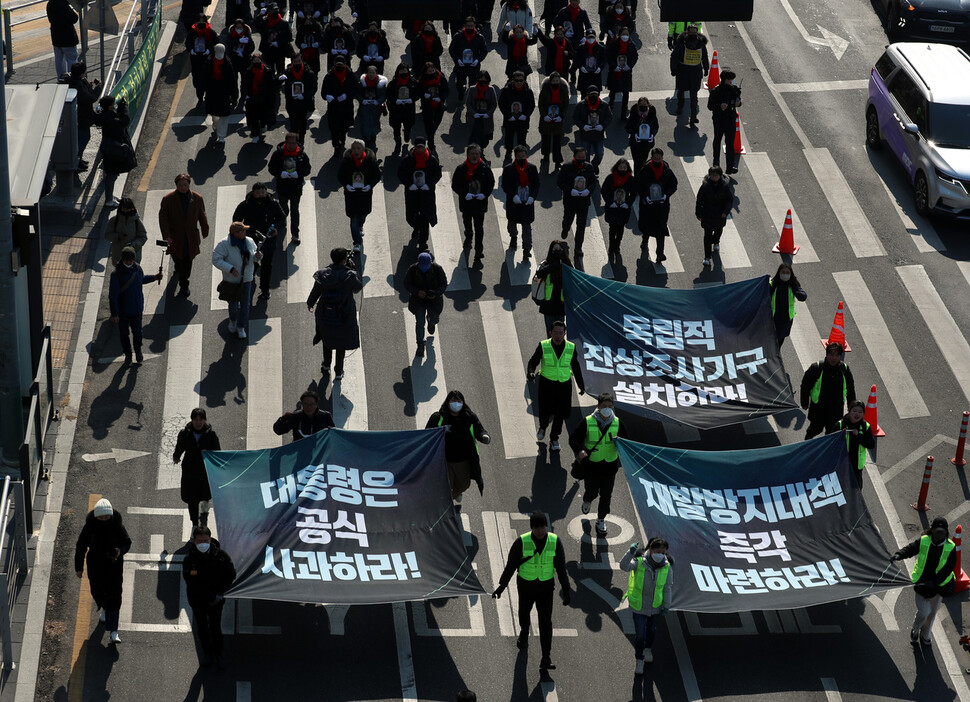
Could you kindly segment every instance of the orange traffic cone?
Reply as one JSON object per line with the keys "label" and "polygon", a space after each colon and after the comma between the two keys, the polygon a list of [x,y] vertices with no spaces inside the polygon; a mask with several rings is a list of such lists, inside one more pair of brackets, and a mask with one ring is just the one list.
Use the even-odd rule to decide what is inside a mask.
{"label": "orange traffic cone", "polygon": [[843,301],[839,301],[838,305],[829,336],[827,339],[820,339],[823,347],[831,343],[837,343],[841,344],[845,352],[850,352],[851,350],[846,340],[844,326],[844,305]]}
{"label": "orange traffic cone", "polygon": [[957,593],[970,589],[970,578],[962,568],[962,525],[957,525],[954,538],[954,542],[956,553],[956,564],[954,570],[956,584],[955,591]]}
{"label": "orange traffic cone", "polygon": [[707,80],[704,84],[705,89],[711,90],[718,86],[720,82],[720,76],[718,58],[716,49],[714,50]]}
{"label": "orange traffic cone", "polygon": [[792,216],[792,210],[788,209],[780,239],[778,243],[772,248],[772,252],[791,255],[797,254],[801,247],[794,243]]}
{"label": "orange traffic cone", "polygon": [[[745,155],[746,151],[741,141],[741,131],[740,114],[738,111],[736,118],[736,128],[734,138],[734,151],[737,156]],[[726,154],[726,142],[722,147],[722,152]]]}
{"label": "orange traffic cone", "polygon": [[877,418],[877,400],[876,385],[872,385],[866,406],[864,419],[872,428],[874,436],[879,437],[883,437],[886,435],[883,429],[879,426]]}

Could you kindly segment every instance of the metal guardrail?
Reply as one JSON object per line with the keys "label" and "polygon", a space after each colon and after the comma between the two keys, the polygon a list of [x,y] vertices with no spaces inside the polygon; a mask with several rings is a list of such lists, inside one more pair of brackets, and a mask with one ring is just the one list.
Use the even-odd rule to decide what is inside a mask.
{"label": "metal guardrail", "polygon": [[38,485],[40,481],[48,478],[48,468],[44,448],[44,444],[49,426],[54,414],[53,401],[51,331],[50,325],[46,325],[42,333],[41,359],[38,370],[30,389],[30,402],[24,441],[20,448],[21,477],[24,487],[25,517],[28,530],[33,530],[32,511]]}
{"label": "metal guardrail", "polygon": [[12,481],[7,475],[3,481],[0,496],[0,593],[5,594],[5,602],[0,603],[0,651],[2,655],[1,668],[8,672],[14,668],[16,663],[14,659],[11,620],[13,608],[28,571],[27,537],[28,533],[26,519],[27,512],[24,486],[21,481]]}

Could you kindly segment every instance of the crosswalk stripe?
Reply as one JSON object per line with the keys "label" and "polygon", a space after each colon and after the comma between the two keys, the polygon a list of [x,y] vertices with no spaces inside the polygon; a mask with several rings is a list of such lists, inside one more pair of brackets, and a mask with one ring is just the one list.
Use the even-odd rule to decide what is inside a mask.
{"label": "crosswalk stripe", "polygon": [[[505,254],[506,269],[509,277],[510,285],[515,286],[530,285],[533,274],[533,259],[523,260],[520,255],[522,243],[520,240],[516,249],[510,249],[511,238],[508,232],[508,222],[506,208],[506,198],[500,184],[502,172],[502,168],[493,168],[492,170],[495,181],[495,188],[493,192],[493,206],[489,210],[494,210],[498,223],[498,230]],[[532,252],[534,257],[541,261],[544,255],[543,251],[537,249]],[[515,254],[519,254],[518,261]]]}
{"label": "crosswalk stripe", "polygon": [[[217,191],[215,223],[210,236],[213,248],[221,241],[228,236],[233,214],[237,205],[246,198],[246,185],[219,186]],[[223,280],[222,272],[212,265],[211,254],[207,256],[203,254],[195,264],[208,265],[211,270],[211,295],[210,306],[211,310],[228,310],[228,303],[218,299],[217,285]]]}
{"label": "crosswalk stripe", "polygon": [[364,431],[368,430],[368,409],[364,365],[362,347],[352,351],[348,351],[345,358],[343,379],[333,381],[331,395],[334,422],[337,427],[351,430]]}
{"label": "crosswalk stripe", "polygon": [[794,259],[799,263],[818,262],[819,259],[780,179],[766,152],[749,153],[744,157],[744,162],[752,176],[777,234],[780,239],[784,224],[787,210],[791,208],[795,242],[800,248]]}
{"label": "crosswalk stripe", "polygon": [[[445,399],[447,392],[440,338],[440,336],[426,337],[424,358],[412,357],[409,369],[416,429],[424,429],[430,415],[439,409]],[[415,324],[414,316],[406,312],[401,314],[405,324],[405,333],[407,341],[407,351],[412,354],[416,347]]]}
{"label": "crosswalk stripe", "polygon": [[882,380],[882,388],[889,393],[900,419],[925,416],[930,414],[920,394],[904,360],[860,272],[856,271],[832,273],[840,289],[870,356]]}
{"label": "crosswalk stripe", "polygon": [[[914,244],[919,252],[924,253],[935,252],[945,252],[946,248],[935,229],[929,221],[915,213],[915,206],[912,199],[912,189],[907,180],[893,171],[884,173],[879,179],[905,230],[912,238]],[[890,178],[900,192],[904,193],[902,203],[890,187]]]}
{"label": "crosswalk stripe", "polygon": [[927,325],[938,347],[945,351],[943,356],[957,380],[957,384],[970,402],[970,345],[954,320],[949,310],[930,280],[923,266],[919,265],[896,266],[896,271],[917,307],[919,314]]}
{"label": "crosswalk stripe", "polygon": [[[821,358],[821,349],[819,343],[821,337],[808,305],[799,305],[797,311],[790,335],[790,339],[794,348],[803,372],[809,368],[813,363]],[[795,389],[798,389],[797,383],[800,378],[794,378]]]}
{"label": "crosswalk stripe", "polygon": [[[667,259],[663,264],[656,261],[656,239],[652,237],[650,242],[648,242],[648,248],[655,273],[682,273],[685,271],[676,243],[675,239],[671,234],[666,237],[664,252]],[[633,211],[631,218],[633,226],[638,227],[640,202],[640,198],[636,198],[633,207]]]}
{"label": "crosswalk stripe", "polygon": [[198,324],[174,325],[170,327],[167,351],[167,364],[158,467],[157,489],[169,489],[178,487],[180,483],[181,468],[171,462],[178,434],[187,421],[187,416],[192,409],[200,405],[199,389],[201,378],[203,324]]}
{"label": "crosswalk stripe", "polygon": [[[751,265],[734,222],[733,217],[729,214],[722,232],[720,249],[717,253],[720,257],[722,265],[725,269],[747,268]],[[709,165],[705,156],[696,156],[689,160],[682,158],[678,159],[686,171],[693,196],[696,197],[697,192],[709,170]]]}
{"label": "crosswalk stripe", "polygon": [[506,459],[531,457],[536,455],[536,443],[533,422],[525,420],[530,414],[529,394],[513,314],[508,308],[509,302],[501,300],[492,300],[479,303],[494,387],[498,405],[502,441]]}
{"label": "crosswalk stripe", "polygon": [[300,217],[300,246],[292,246],[292,236],[282,240],[276,244],[281,247],[286,243],[286,247],[283,251],[287,265],[287,275],[286,282],[288,303],[305,303],[313,286],[313,275],[319,268],[319,251],[316,210],[318,198],[315,190],[307,188],[301,198],[299,207]]}
{"label": "crosswalk stripe", "polygon": [[364,298],[391,296],[395,294],[393,283],[393,267],[390,248],[385,196],[385,190],[381,182],[373,187],[373,207],[365,225],[364,246],[365,261],[364,272]]}
{"label": "crosswalk stripe", "polygon": [[[141,265],[146,274],[155,274],[161,264],[167,278],[168,258],[164,253],[165,249],[156,245],[154,240],[161,237],[158,228],[158,218],[161,200],[168,191],[162,190],[149,190],[146,195],[146,201],[141,219],[149,233],[148,242],[143,248]],[[161,315],[165,313],[167,281],[163,280],[161,285],[148,286],[144,287],[144,308],[146,316],[155,315]]]}
{"label": "crosswalk stripe", "polygon": [[281,407],[283,403],[282,390],[283,385],[282,374],[282,320],[278,318],[250,320],[248,339],[248,377],[246,403],[247,407],[246,450],[273,448],[282,445],[282,438],[274,433],[272,427],[274,413],[267,408]]}
{"label": "crosswalk stripe", "polygon": [[635,91],[630,91],[630,105],[635,105],[640,97],[647,97],[651,104],[658,104],[662,106],[668,98],[674,98],[674,90],[672,88],[667,90]]}
{"label": "crosswalk stripe", "polygon": [[886,255],[886,251],[850,188],[844,176],[827,148],[807,148],[803,152],[828,202],[836,216],[856,257],[860,258]]}
{"label": "crosswalk stripe", "polygon": [[573,238],[573,262],[575,267],[591,275],[612,279],[614,274],[608,255],[605,241],[594,207],[591,203],[587,213],[587,222],[583,250],[584,256],[578,260],[575,254],[575,242],[576,228],[574,223],[570,228]]}
{"label": "crosswalk stripe", "polygon": [[462,249],[463,238],[460,219],[456,209],[449,178],[443,177],[436,186],[436,200],[438,219],[437,225],[431,229],[431,240],[435,261],[443,267],[448,278],[448,291],[470,290],[471,286],[468,273],[467,252]]}
{"label": "crosswalk stripe", "polygon": [[962,273],[968,284],[970,284],[970,262],[964,261],[958,261],[957,264],[960,271]]}

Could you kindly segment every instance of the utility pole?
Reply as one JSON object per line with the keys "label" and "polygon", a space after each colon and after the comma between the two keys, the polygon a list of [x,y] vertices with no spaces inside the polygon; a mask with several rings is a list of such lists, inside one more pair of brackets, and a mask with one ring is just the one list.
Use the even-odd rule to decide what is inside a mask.
{"label": "utility pole", "polygon": [[5,85],[4,70],[0,70],[0,443],[0,464],[10,468],[19,467],[19,449],[24,437],[23,407],[21,394],[19,360],[17,341],[17,304],[13,264],[13,238],[8,154]]}

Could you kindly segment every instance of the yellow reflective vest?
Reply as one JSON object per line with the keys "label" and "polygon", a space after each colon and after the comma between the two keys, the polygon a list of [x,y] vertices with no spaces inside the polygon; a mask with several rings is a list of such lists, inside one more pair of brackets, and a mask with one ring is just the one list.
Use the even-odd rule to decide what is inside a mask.
{"label": "yellow reflective vest", "polygon": [[[636,567],[630,572],[626,594],[632,609],[637,611],[643,609],[643,587],[646,566],[645,562],[646,556],[636,559]],[[652,608],[659,608],[663,603],[663,594],[670,567],[669,562],[657,570],[656,574],[652,604]]]}
{"label": "yellow reflective vest", "polygon": [[554,578],[554,561],[557,544],[557,536],[551,532],[547,534],[545,545],[541,553],[537,552],[531,531],[520,536],[522,543],[522,555],[525,562],[520,565],[518,571],[518,576],[525,580],[533,580],[548,581]]}
{"label": "yellow reflective vest", "polygon": [[556,382],[568,382],[572,376],[571,361],[576,347],[573,342],[565,341],[565,347],[561,356],[557,357],[551,339],[545,339],[539,343],[542,350],[542,356],[540,374],[543,377]]}
{"label": "yellow reflective vest", "polygon": [[[917,583],[922,575],[927,563],[927,556],[932,541],[930,535],[923,535],[920,540],[920,545],[916,563],[912,572],[912,579],[913,583]],[[945,567],[950,554],[954,550],[955,545],[952,539],[947,539],[943,545],[941,554],[938,562],[935,568],[935,572],[938,573]],[[948,576],[939,586],[942,587],[949,583],[955,577],[951,571]]]}

